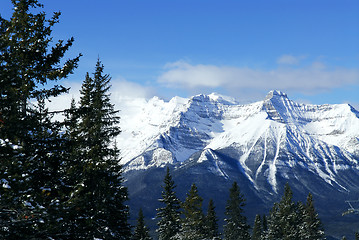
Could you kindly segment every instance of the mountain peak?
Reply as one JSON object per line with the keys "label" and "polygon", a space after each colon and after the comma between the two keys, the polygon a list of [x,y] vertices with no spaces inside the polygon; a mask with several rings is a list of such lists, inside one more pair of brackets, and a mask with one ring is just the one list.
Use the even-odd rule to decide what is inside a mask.
{"label": "mountain peak", "polygon": [[216,102],[221,103],[227,105],[233,105],[238,104],[237,100],[234,98],[216,93],[212,93],[208,95],[204,94],[200,94],[192,97],[191,100],[193,100],[201,102]]}
{"label": "mountain peak", "polygon": [[267,112],[268,116],[269,119],[282,123],[286,123],[287,118],[286,114],[291,111],[287,108],[293,104],[288,98],[286,93],[276,90],[271,90],[267,95],[263,103],[263,110]]}
{"label": "mountain peak", "polygon": [[273,98],[276,97],[288,98],[287,94],[278,90],[273,90],[269,92],[266,97],[265,100],[268,100]]}

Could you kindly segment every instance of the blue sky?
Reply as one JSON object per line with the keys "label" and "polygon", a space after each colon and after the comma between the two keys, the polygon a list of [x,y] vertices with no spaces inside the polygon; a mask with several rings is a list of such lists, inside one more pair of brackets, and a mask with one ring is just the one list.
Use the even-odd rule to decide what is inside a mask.
{"label": "blue sky", "polygon": [[[76,42],[66,57],[70,58],[81,52],[83,55],[76,73],[67,80],[66,84],[76,89],[84,78],[86,72],[92,72],[99,55],[105,67],[105,71],[111,75],[113,80],[113,91],[118,95],[151,97],[155,95],[168,99],[176,95],[187,97],[195,94],[216,92],[234,97],[243,102],[249,102],[263,99],[268,91],[276,89],[286,92],[292,100],[317,104],[347,102],[359,108],[359,1],[355,0],[235,0],[214,1],[210,0],[153,0],[149,1],[129,0],[63,0],[59,1],[39,1],[45,4],[45,11],[49,13],[60,10],[62,14],[60,21],[54,28],[54,39],[66,39],[73,36]],[[7,19],[11,16],[11,0],[0,0],[0,14]]]}

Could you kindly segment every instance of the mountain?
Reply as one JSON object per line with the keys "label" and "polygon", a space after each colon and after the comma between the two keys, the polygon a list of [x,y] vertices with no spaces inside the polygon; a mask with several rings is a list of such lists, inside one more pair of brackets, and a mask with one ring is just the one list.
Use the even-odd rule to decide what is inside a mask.
{"label": "mountain", "polygon": [[341,234],[349,235],[358,228],[359,220],[350,215],[340,216],[348,207],[345,200],[355,200],[359,198],[359,112],[348,104],[322,105],[299,104],[289,99],[285,93],[278,91],[270,91],[263,101],[242,105],[230,98],[216,94],[198,95],[188,99],[176,97],[167,102],[156,97],[149,100],[139,99],[124,101],[121,107],[121,123],[122,133],[116,141],[122,153],[122,160],[133,206],[146,202],[144,209],[148,216],[153,217],[160,195],[165,166],[170,166],[177,185],[178,195],[183,198],[193,182],[197,184],[200,194],[206,199],[213,198],[217,205],[217,212],[223,211],[227,198],[229,186],[236,180],[248,201],[246,210],[251,224],[256,213],[267,214],[274,201],[278,201],[281,196],[284,184],[288,182],[292,188],[296,199],[304,201],[309,192],[313,194],[316,205],[325,225],[327,233],[339,238]]}

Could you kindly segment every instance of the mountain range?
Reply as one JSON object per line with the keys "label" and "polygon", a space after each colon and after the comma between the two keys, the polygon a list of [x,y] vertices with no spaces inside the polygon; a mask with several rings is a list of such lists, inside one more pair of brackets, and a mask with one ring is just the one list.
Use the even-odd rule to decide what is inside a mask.
{"label": "mountain range", "polygon": [[255,214],[267,214],[274,202],[280,199],[285,183],[289,183],[294,193],[294,199],[304,201],[309,192],[313,194],[316,206],[324,225],[327,234],[337,239],[344,235],[350,236],[359,228],[359,221],[354,214],[342,215],[348,208],[347,200],[357,200],[359,196],[359,112],[348,104],[323,105],[301,104],[291,101],[285,93],[278,91],[270,91],[264,100],[244,105],[231,98],[217,94],[199,95],[189,98],[176,97],[167,102],[155,97],[149,100],[135,99],[124,101],[121,106],[121,127],[122,131],[117,140],[117,144],[120,149],[126,182],[130,192],[130,204],[135,210],[142,207],[148,219],[153,218],[159,205],[158,200],[161,196],[161,187],[166,166],[170,167],[177,186],[178,196],[183,200],[192,183],[196,184],[206,204],[210,198],[214,199],[220,217],[223,212],[229,189],[233,181],[237,181],[248,202],[245,209],[250,225],[254,219]]}

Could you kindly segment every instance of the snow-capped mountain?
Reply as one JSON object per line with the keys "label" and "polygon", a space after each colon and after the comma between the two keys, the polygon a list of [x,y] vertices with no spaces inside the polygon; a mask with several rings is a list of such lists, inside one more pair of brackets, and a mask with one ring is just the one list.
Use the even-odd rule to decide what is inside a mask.
{"label": "snow-capped mountain", "polygon": [[[122,153],[122,160],[130,185],[136,186],[133,195],[145,192],[147,184],[160,184],[161,180],[157,172],[166,165],[172,166],[180,186],[189,186],[190,182],[196,181],[204,191],[221,192],[228,183],[236,180],[257,209],[259,200],[263,203],[275,200],[281,191],[285,182],[289,182],[297,194],[307,194],[311,192],[318,198],[320,207],[326,208],[330,205],[343,203],[339,211],[346,210],[345,200],[359,196],[359,112],[348,104],[322,105],[299,104],[290,100],[285,93],[278,91],[270,91],[263,101],[242,105],[230,98],[215,94],[205,95],[198,95],[188,99],[176,97],[167,102],[155,97],[149,100],[139,99],[124,102],[121,108],[121,124],[122,132],[117,140],[118,146]],[[334,197],[336,201],[326,203],[330,197]]]}
{"label": "snow-capped mountain", "polygon": [[[148,101],[143,100],[131,101],[123,111],[121,127],[123,131],[118,140],[119,146],[122,152],[122,163],[126,165],[126,170],[144,169],[187,161],[193,153],[204,151],[198,161],[206,161],[208,154],[213,156],[213,151],[229,148],[234,149],[238,152],[238,161],[250,181],[256,184],[256,179],[265,175],[273,190],[277,192],[276,179],[276,174],[287,175],[282,171],[285,167],[302,166],[315,173],[330,184],[339,184],[335,178],[339,170],[351,168],[359,170],[359,114],[354,108],[347,104],[329,105],[317,105],[299,104],[290,100],[285,93],[277,91],[271,91],[263,101],[241,106],[236,101],[215,94],[207,95],[200,95],[187,99],[175,97],[167,103],[155,97]],[[279,160],[278,155],[286,155],[285,161]],[[218,174],[226,174],[218,169]]]}

